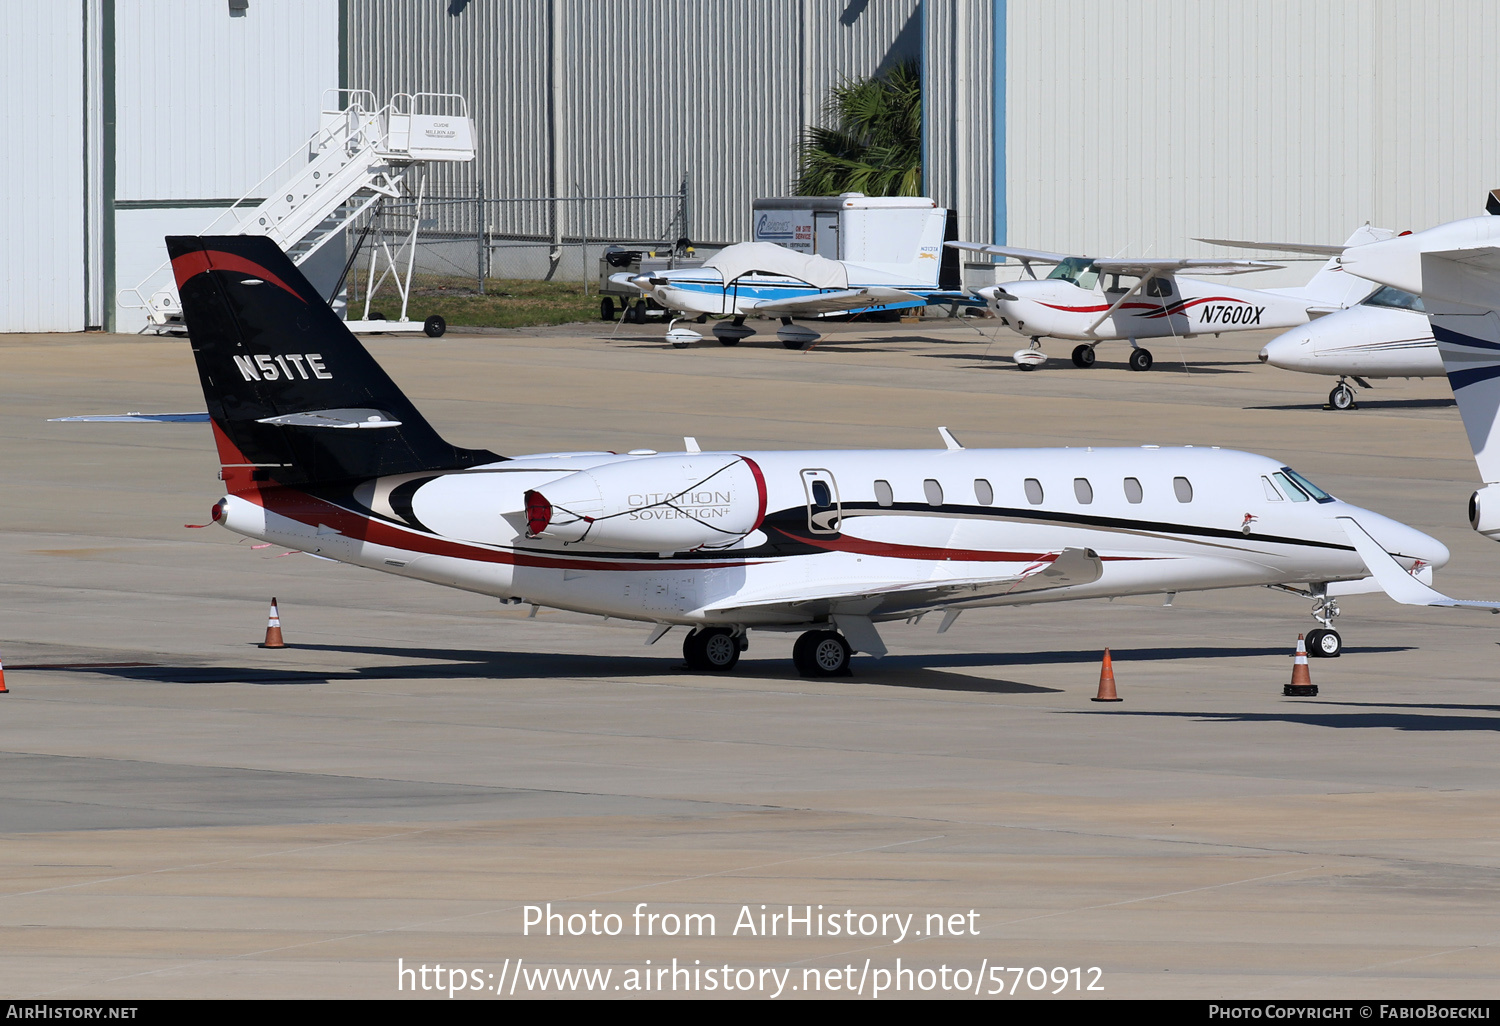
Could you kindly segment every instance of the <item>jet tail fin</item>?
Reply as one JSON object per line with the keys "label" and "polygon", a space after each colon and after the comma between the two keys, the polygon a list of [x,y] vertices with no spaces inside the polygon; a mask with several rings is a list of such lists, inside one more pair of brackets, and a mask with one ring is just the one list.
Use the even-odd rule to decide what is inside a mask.
{"label": "jet tail fin", "polygon": [[272,240],[261,236],[173,237],[166,238],[190,340],[228,481],[231,467],[256,479],[296,485],[350,482],[386,475],[465,468],[502,459],[491,452],[455,447],[442,439]]}
{"label": "jet tail fin", "polygon": [[[1316,305],[1324,313],[1357,305],[1370,295],[1375,289],[1369,282],[1346,272],[1340,261],[1340,256],[1335,255],[1326,262],[1307,284],[1299,288],[1277,290],[1287,294],[1299,296]],[[1346,249],[1386,240],[1397,235],[1392,229],[1375,228],[1367,224],[1355,230],[1344,245]]]}
{"label": "jet tail fin", "polygon": [[1487,484],[1500,483],[1500,218],[1487,215],[1466,219],[1346,252],[1341,259],[1348,272],[1421,296],[1482,478]]}

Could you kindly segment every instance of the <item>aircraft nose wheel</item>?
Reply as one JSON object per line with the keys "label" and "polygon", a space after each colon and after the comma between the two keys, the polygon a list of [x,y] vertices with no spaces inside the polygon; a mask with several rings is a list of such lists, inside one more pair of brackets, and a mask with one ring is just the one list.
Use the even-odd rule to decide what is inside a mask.
{"label": "aircraft nose wheel", "polygon": [[1081,344],[1072,351],[1072,361],[1080,368],[1092,367],[1096,361],[1096,353],[1093,345]]}
{"label": "aircraft nose wheel", "polygon": [[834,630],[818,630],[803,633],[794,645],[793,660],[798,672],[805,677],[829,677],[850,675],[849,664],[853,652],[846,640]]}
{"label": "aircraft nose wheel", "polygon": [[1153,357],[1149,350],[1142,348],[1137,348],[1131,352],[1128,363],[1131,370],[1136,371],[1145,371],[1150,369],[1153,363]]}
{"label": "aircraft nose wheel", "polygon": [[731,629],[722,627],[710,627],[694,631],[684,639],[683,652],[688,668],[695,671],[718,672],[727,672],[737,664],[741,653],[740,640]]}
{"label": "aircraft nose wheel", "polygon": [[1308,655],[1312,657],[1331,658],[1336,658],[1340,656],[1342,651],[1342,638],[1336,630],[1319,628],[1312,631],[1306,636],[1305,645]]}
{"label": "aircraft nose wheel", "polygon": [[1340,381],[1329,394],[1329,406],[1336,410],[1343,410],[1356,409],[1355,394],[1352,388],[1347,383]]}

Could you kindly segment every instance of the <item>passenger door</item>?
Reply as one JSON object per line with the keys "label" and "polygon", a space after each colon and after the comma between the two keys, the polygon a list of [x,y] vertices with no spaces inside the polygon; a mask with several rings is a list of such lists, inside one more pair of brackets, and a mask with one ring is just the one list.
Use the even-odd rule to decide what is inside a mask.
{"label": "passenger door", "polygon": [[801,474],[806,496],[808,516],[808,528],[811,533],[819,535],[836,535],[840,532],[841,514],[841,505],[836,483],[831,473],[825,469],[803,469]]}

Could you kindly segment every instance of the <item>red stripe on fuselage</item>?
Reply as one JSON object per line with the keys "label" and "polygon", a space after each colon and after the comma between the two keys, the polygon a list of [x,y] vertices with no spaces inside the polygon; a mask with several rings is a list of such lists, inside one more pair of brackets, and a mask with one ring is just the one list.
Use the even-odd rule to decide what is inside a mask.
{"label": "red stripe on fuselage", "polygon": [[204,251],[200,250],[183,254],[172,261],[173,271],[179,291],[183,288],[187,281],[199,274],[211,270],[243,273],[277,285],[303,302],[308,302],[281,279],[263,267],[242,257],[220,251]]}

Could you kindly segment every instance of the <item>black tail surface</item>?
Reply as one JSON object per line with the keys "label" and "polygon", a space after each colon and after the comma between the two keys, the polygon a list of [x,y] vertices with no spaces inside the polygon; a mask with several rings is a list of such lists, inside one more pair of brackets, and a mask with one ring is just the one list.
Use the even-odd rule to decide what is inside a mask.
{"label": "black tail surface", "polygon": [[220,450],[225,464],[242,461],[265,468],[272,479],[286,485],[341,484],[385,475],[461,469],[503,459],[492,452],[455,447],[441,438],[272,240],[258,236],[173,237],[166,239],[190,339],[211,419],[236,452]]}

